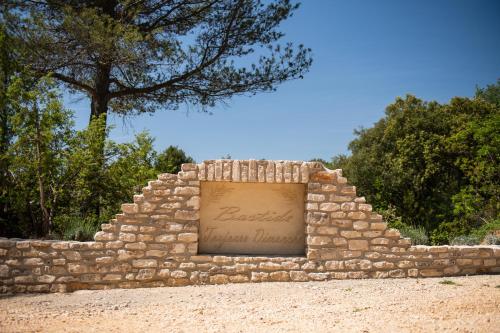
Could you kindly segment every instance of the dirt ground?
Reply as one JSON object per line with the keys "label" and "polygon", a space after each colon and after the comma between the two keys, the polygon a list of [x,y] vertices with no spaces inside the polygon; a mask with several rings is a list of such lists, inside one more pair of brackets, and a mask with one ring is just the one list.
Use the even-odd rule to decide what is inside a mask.
{"label": "dirt ground", "polygon": [[500,274],[468,277],[412,279],[348,280],[322,282],[238,284],[165,288],[95,291],[81,291],[65,294],[40,294],[0,296],[0,332],[315,332],[492,332],[500,332]]}

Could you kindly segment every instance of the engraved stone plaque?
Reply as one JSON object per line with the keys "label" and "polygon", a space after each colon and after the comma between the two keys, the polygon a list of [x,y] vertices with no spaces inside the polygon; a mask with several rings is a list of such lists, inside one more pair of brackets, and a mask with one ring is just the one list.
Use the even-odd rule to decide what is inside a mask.
{"label": "engraved stone plaque", "polygon": [[225,182],[201,182],[201,191],[199,253],[252,254],[301,255],[305,253],[304,184],[239,183]]}

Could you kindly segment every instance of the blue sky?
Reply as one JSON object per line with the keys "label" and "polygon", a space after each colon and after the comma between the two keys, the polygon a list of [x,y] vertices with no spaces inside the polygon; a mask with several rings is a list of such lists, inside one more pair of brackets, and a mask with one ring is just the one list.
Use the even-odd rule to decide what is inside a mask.
{"label": "blue sky", "polygon": [[[304,44],[313,50],[314,64],[304,79],[288,82],[278,87],[277,92],[260,94],[252,97],[239,96],[212,110],[213,115],[197,112],[195,108],[186,107],[176,111],[158,110],[155,114],[132,117],[125,119],[115,116],[108,118],[114,127],[110,138],[120,142],[131,141],[136,133],[147,130],[156,138],[155,146],[158,151],[177,144],[197,161],[219,158],[228,154],[237,159],[259,158],[273,159],[306,160],[317,157],[329,160],[331,156],[341,153],[348,153],[347,145],[354,138],[353,130],[361,126],[369,127],[384,115],[384,108],[397,97],[410,93],[426,100],[448,101],[452,96],[472,96],[477,86],[494,83],[500,76],[500,0],[474,0],[390,0],[367,1],[353,0],[304,0],[292,18],[282,24],[282,31],[286,33],[284,40]],[[65,97],[66,106],[76,111],[77,128],[85,128],[89,115],[89,100]]]}

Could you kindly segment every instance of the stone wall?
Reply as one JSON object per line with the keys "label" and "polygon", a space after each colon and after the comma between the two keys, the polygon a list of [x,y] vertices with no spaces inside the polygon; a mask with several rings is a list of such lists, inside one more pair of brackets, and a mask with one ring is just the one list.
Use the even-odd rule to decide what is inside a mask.
{"label": "stone wall", "polygon": [[[238,282],[285,281],[304,281],[355,278],[417,277],[444,276],[489,273],[500,273],[500,246],[494,246],[411,246],[409,239],[402,238],[397,230],[387,228],[380,215],[372,212],[372,207],[361,197],[357,197],[355,186],[348,185],[340,170],[328,170],[316,162],[236,160],[218,160],[195,164],[184,164],[179,174],[160,174],[157,180],[149,182],[142,194],[134,196],[134,203],[122,205],[122,212],[95,234],[95,242],[77,242],[10,239],[0,238],[0,292],[53,292],[94,289],[148,287]],[[301,183],[307,185],[304,201],[306,229],[306,255],[302,257],[274,256],[216,255],[198,254],[198,237],[200,201],[203,197],[200,188],[200,181],[280,183]]]}

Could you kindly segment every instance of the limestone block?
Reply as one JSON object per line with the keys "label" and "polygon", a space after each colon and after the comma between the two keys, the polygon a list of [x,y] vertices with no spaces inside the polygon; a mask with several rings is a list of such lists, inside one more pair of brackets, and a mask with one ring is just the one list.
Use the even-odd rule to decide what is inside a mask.
{"label": "limestone block", "polygon": [[106,274],[102,279],[105,281],[118,281],[122,280],[122,275],[120,274]]}
{"label": "limestone block", "polygon": [[316,194],[308,193],[307,196],[307,200],[310,201],[316,202],[320,202],[325,200],[325,196],[322,194]]}
{"label": "limestone block", "polygon": [[344,261],[326,261],[325,264],[325,268],[328,270],[340,270],[344,269]]}
{"label": "limestone block", "polygon": [[338,233],[338,229],[337,227],[327,226],[319,226],[314,229],[316,229],[315,232],[322,235],[337,235]]}
{"label": "limestone block", "polygon": [[143,268],[145,269],[140,269],[136,277],[137,280],[151,280],[154,276],[156,272],[156,270],[151,268]]}
{"label": "limestone block", "polygon": [[367,215],[363,212],[359,211],[355,211],[353,212],[349,212],[348,214],[348,218],[355,219],[355,220],[359,220],[366,219],[367,217]]}
{"label": "limestone block", "polygon": [[122,212],[128,214],[134,214],[139,212],[139,206],[136,204],[122,204],[121,207]]}
{"label": "limestone block", "polygon": [[145,250],[147,247],[145,243],[143,242],[134,242],[132,243],[127,243],[125,246],[126,249],[135,250]]}
{"label": "limestone block", "polygon": [[283,170],[284,166],[282,162],[276,162],[275,167],[276,174],[275,175],[275,181],[278,183],[280,183],[284,181],[283,178]]}
{"label": "limestone block", "polygon": [[103,264],[101,265],[107,264],[111,264],[114,260],[114,258],[109,256],[105,256],[107,257],[99,257],[95,259],[95,260],[97,264]]}
{"label": "limestone block", "polygon": [[197,210],[200,208],[200,197],[198,196],[194,196],[190,198],[186,203],[187,206]]}
{"label": "limestone block", "polygon": [[356,203],[354,202],[343,202],[341,205],[341,210],[344,211],[355,211],[356,209]]}
{"label": "limestone block", "polygon": [[275,181],[275,168],[274,162],[268,160],[265,172],[266,178],[266,182],[270,183],[274,183]]}
{"label": "limestone block", "polygon": [[346,229],[352,228],[352,220],[334,219],[332,220],[332,224],[341,228],[348,228]]}
{"label": "limestone block", "polygon": [[292,181],[292,163],[289,161],[285,161],[283,168],[283,178],[285,183],[291,183]]}
{"label": "limestone block", "polygon": [[372,210],[372,206],[369,204],[360,203],[359,205],[358,203],[358,208],[360,211],[371,212]]}
{"label": "limestone block", "polygon": [[265,169],[264,165],[258,165],[257,174],[258,182],[260,182],[262,183],[266,181],[266,178]]}
{"label": "limestone block", "polygon": [[406,277],[404,270],[398,269],[394,270],[389,271],[389,277],[396,278],[402,278]]}
{"label": "limestone block", "polygon": [[14,277],[14,282],[17,284],[21,284],[34,283],[35,281],[33,276],[31,275],[25,275],[21,276],[18,276]]}
{"label": "limestone block", "polygon": [[248,282],[249,280],[248,276],[240,274],[232,276],[229,276],[229,281],[233,283],[241,283]]}
{"label": "limestone block", "polygon": [[15,243],[15,247],[18,249],[22,250],[29,249],[30,247],[30,241],[19,241]]}
{"label": "limestone block", "polygon": [[185,252],[186,248],[185,244],[181,243],[177,243],[173,245],[173,247],[170,252],[174,254],[180,254]]}
{"label": "limestone block", "polygon": [[[394,268],[394,263],[386,261],[379,261],[377,262],[373,262],[373,267],[377,268],[378,269],[390,269]],[[400,267],[402,266],[397,266]]]}
{"label": "limestone block", "polygon": [[209,280],[211,284],[225,284],[229,282],[229,279],[227,275],[223,274],[215,274],[217,275],[210,276]]}
{"label": "limestone block", "polygon": [[348,242],[348,246],[349,250],[363,250],[365,251],[369,249],[368,241],[366,240],[349,240]]}
{"label": "limestone block", "polygon": [[111,241],[116,239],[116,237],[114,233],[110,233],[102,231],[98,231],[94,236],[94,240],[97,241]]}
{"label": "limestone block", "polygon": [[256,182],[257,180],[257,161],[255,160],[249,160],[248,171],[248,181],[251,182]]}
{"label": "limestone block", "polygon": [[378,230],[382,231],[386,230],[387,226],[387,224],[383,222],[377,222],[373,223],[374,222],[370,223],[370,229],[373,230]]}
{"label": "limestone block", "polygon": [[145,256],[148,257],[156,257],[160,258],[165,257],[168,253],[167,251],[161,250],[148,250],[150,251],[146,251]]}
{"label": "limestone block", "polygon": [[307,239],[307,244],[310,245],[318,246],[330,244],[331,243],[331,239],[330,237],[322,236],[308,236]]}
{"label": "limestone block", "polygon": [[321,191],[326,192],[336,192],[337,190],[337,186],[332,184],[321,184]]}
{"label": "limestone block", "polygon": [[389,239],[385,238],[375,238],[370,241],[371,244],[376,245],[386,245],[390,243]]}
{"label": "limestone block", "polygon": [[196,242],[198,239],[198,234],[196,233],[179,233],[177,237],[178,241],[185,242]]}
{"label": "limestone block", "polygon": [[177,210],[175,213],[174,218],[180,220],[194,221],[199,219],[199,211],[178,210]]}
{"label": "limestone block", "polygon": [[179,202],[170,202],[162,204],[161,203],[160,208],[167,210],[166,213],[168,210],[172,210],[181,208],[182,204]]}
{"label": "limestone block", "polygon": [[196,186],[179,186],[181,187],[176,187],[174,191],[174,195],[179,195],[188,196],[199,195],[200,193],[200,188]]}
{"label": "limestone block", "polygon": [[395,238],[399,238],[400,236],[400,232],[396,229],[387,229],[384,234],[386,237]]}
{"label": "limestone block", "polygon": [[270,280],[275,281],[280,281],[285,282],[290,280],[290,277],[288,272],[286,271],[277,271],[275,272],[271,272],[269,275]]}
{"label": "limestone block", "polygon": [[196,180],[197,178],[197,172],[193,170],[194,171],[182,171],[178,173],[178,176],[180,180]]}
{"label": "limestone block", "polygon": [[300,183],[300,165],[294,164],[292,167],[292,182],[295,183]]}
{"label": "limestone block", "polygon": [[358,231],[348,230],[342,230],[344,231],[340,231],[340,235],[343,237],[351,239],[352,238],[360,238],[362,235],[362,233]]}
{"label": "limestone block", "polygon": [[443,276],[443,272],[441,270],[435,269],[423,269],[421,270],[420,271],[420,275],[424,277],[434,277]]}
{"label": "limestone block", "polygon": [[122,248],[124,243],[121,241],[110,241],[112,242],[107,242],[105,243],[105,247],[108,249],[115,249]]}
{"label": "limestone block", "polygon": [[75,251],[63,251],[62,253],[65,258],[72,261],[76,261],[81,260],[81,256],[79,252]]}
{"label": "limestone block", "polygon": [[221,264],[225,264],[230,263],[233,261],[231,257],[223,256],[214,256],[212,259],[213,263]]}
{"label": "limestone block", "polygon": [[306,210],[311,211],[318,210],[319,206],[318,208],[318,203],[306,203]]}
{"label": "limestone block", "polygon": [[126,242],[135,242],[136,240],[136,235],[131,233],[126,233],[120,232],[119,236],[119,240]]}
{"label": "limestone block", "polygon": [[61,266],[66,264],[66,259],[65,259],[59,258],[61,259],[53,259],[52,264],[56,266]]}
{"label": "limestone block", "polygon": [[39,258],[26,258],[28,259],[24,259],[23,264],[29,266],[39,266],[43,265],[44,262],[43,259]]}
{"label": "limestone block", "polygon": [[370,238],[374,238],[382,236],[383,232],[384,231],[372,230],[371,231],[367,231],[363,232],[363,237]]}
{"label": "limestone block", "polygon": [[344,238],[340,237],[336,237],[332,239],[333,244],[338,247],[341,247],[347,245],[347,240]]}
{"label": "limestone block", "polygon": [[252,272],[251,275],[251,281],[254,282],[263,282],[268,281],[269,277],[269,273],[263,272]]}
{"label": "limestone block", "polygon": [[267,262],[263,262],[258,265],[259,269],[266,270],[274,270],[272,271],[283,269],[283,268],[279,263]]}
{"label": "limestone block", "polygon": [[331,194],[329,198],[329,201],[334,202],[348,202],[352,200],[352,197],[348,196],[344,196],[333,194]]}
{"label": "limestone block", "polygon": [[309,181],[309,177],[310,173],[309,168],[306,162],[303,162],[300,167],[301,179],[301,183],[308,183]]}
{"label": "limestone block", "polygon": [[132,261],[132,266],[136,268],[150,268],[157,267],[158,265],[158,263],[156,259],[137,259]]}
{"label": "limestone block", "polygon": [[317,212],[308,212],[306,216],[306,223],[313,225],[324,225],[329,223],[330,222],[330,218],[328,214],[327,213]]}
{"label": "limestone block", "polygon": [[154,241],[154,237],[153,235],[143,234],[137,234],[137,239],[135,239],[139,242],[150,242]]}
{"label": "limestone block", "polygon": [[0,277],[7,277],[9,276],[9,272],[10,272],[9,266],[5,265],[0,265]]}
{"label": "limestone block", "polygon": [[495,266],[496,266],[496,264],[497,260],[494,258],[490,258],[492,259],[484,259],[484,266],[488,267]]}
{"label": "limestone block", "polygon": [[330,212],[337,211],[341,209],[341,207],[339,204],[335,203],[330,203],[330,202],[328,203],[321,203],[320,206],[320,210],[322,211],[326,211]]}
{"label": "limestone block", "polygon": [[353,224],[353,229],[358,231],[367,230],[369,227],[369,223],[366,221],[354,221]]}
{"label": "limestone block", "polygon": [[308,273],[309,278],[312,280],[318,281],[322,281],[328,279],[328,273]]}
{"label": "limestone block", "polygon": [[88,272],[88,268],[86,265],[82,264],[73,263],[69,263],[67,267],[69,273],[74,274],[81,274],[86,273]]}

